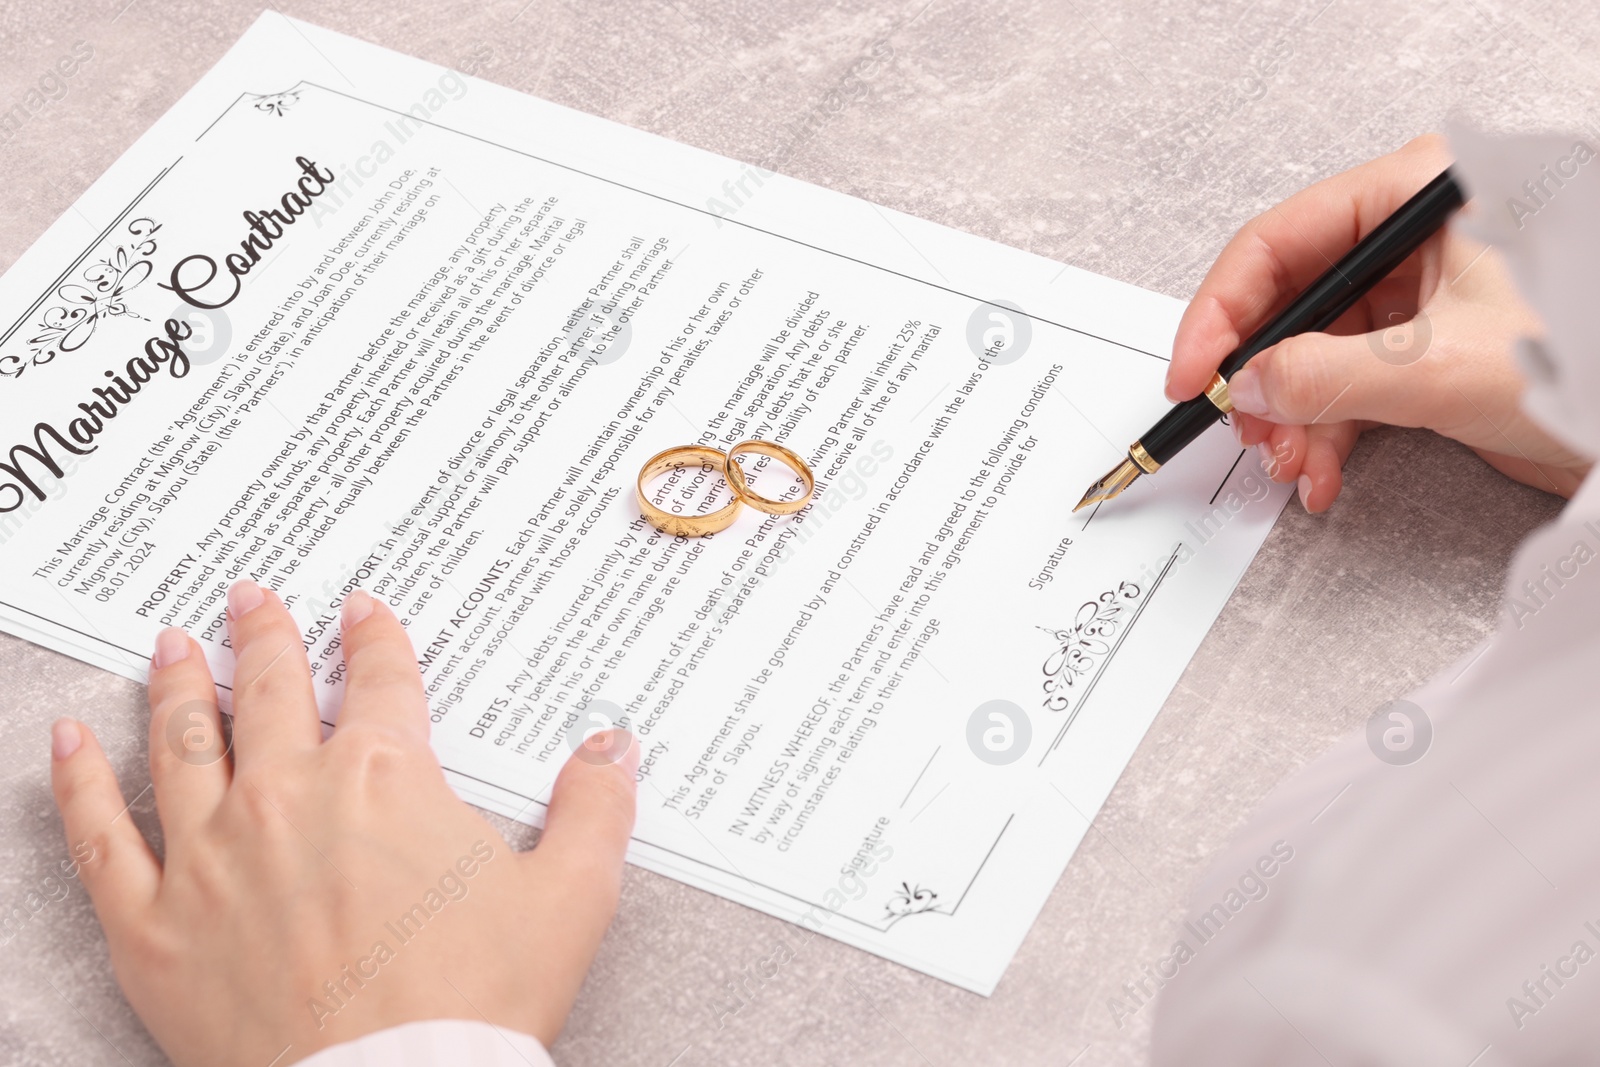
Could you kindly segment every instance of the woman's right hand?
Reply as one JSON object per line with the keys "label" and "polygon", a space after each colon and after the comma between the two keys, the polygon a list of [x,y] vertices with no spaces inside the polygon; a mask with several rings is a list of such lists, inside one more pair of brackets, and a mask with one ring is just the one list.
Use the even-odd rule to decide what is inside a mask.
{"label": "woman's right hand", "polygon": [[[1539,334],[1538,321],[1520,299],[1498,254],[1450,228],[1436,236],[1339,320],[1328,333],[1299,334],[1257,355],[1229,381],[1240,442],[1260,448],[1268,475],[1281,482],[1296,482],[1306,510],[1319,513],[1331,505],[1342,487],[1342,466],[1362,431],[1380,424],[1427,428],[1466,444],[1498,470],[1519,481],[1569,497],[1592,465],[1524,416],[1519,403],[1524,387],[1512,353],[1518,338]],[[1229,352],[1451,162],[1442,136],[1418,137],[1398,151],[1316,184],[1247,223],[1223,250],[1189,305],[1177,330],[1166,390],[1174,402],[1199,395]]]}

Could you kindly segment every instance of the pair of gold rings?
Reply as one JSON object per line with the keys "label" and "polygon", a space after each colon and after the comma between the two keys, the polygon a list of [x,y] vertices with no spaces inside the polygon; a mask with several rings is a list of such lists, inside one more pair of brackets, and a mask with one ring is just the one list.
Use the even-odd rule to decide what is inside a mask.
{"label": "pair of gold rings", "polygon": [[[768,514],[783,516],[795,514],[809,503],[815,491],[814,475],[808,464],[795,452],[775,442],[754,439],[738,443],[727,450],[705,445],[686,445],[669,448],[652,457],[642,468],[637,479],[637,497],[643,515],[653,526],[673,536],[698,537],[718,532],[731,526],[745,504]],[[702,514],[680,515],[664,510],[653,502],[646,486],[660,476],[692,466],[698,466],[720,472],[733,494],[733,499],[717,510]],[[798,497],[790,500],[774,500],[761,496],[750,489],[743,466],[738,461],[738,456],[747,453],[762,455],[779,460],[791,468],[802,482],[805,491]]]}

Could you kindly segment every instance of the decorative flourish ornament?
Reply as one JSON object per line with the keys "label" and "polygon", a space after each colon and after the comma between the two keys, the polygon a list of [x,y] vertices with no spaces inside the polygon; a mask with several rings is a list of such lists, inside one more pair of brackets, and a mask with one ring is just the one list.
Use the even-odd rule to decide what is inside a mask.
{"label": "decorative flourish ornament", "polygon": [[59,302],[43,311],[34,335],[28,338],[28,359],[17,355],[0,355],[0,375],[18,377],[30,367],[43,365],[83,347],[93,335],[100,321],[125,315],[144,320],[129,309],[126,295],[149,279],[153,269],[150,260],[158,245],[153,235],[162,227],[149,218],[139,218],[127,223],[127,234],[132,240],[120,244],[107,255],[82,269],[78,281],[61,285],[54,295]]}

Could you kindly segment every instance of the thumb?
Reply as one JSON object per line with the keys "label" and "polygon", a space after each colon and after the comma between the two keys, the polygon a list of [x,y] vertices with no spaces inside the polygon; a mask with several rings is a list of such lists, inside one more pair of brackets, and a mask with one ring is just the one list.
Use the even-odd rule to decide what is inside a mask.
{"label": "thumb", "polygon": [[1384,332],[1350,335],[1310,333],[1293,336],[1254,357],[1229,380],[1229,393],[1235,410],[1282,425],[1306,425],[1370,419],[1398,426],[1422,426],[1428,419],[1428,391],[1424,386],[1431,376],[1426,342],[1398,351]]}
{"label": "thumb", "polygon": [[620,891],[621,873],[636,814],[636,772],[640,761],[639,746],[628,731],[614,728],[587,739],[570,757],[555,781],[543,835],[531,857],[542,869],[542,875],[567,888],[572,901],[571,916],[582,926],[593,925],[596,944],[609,923]]}

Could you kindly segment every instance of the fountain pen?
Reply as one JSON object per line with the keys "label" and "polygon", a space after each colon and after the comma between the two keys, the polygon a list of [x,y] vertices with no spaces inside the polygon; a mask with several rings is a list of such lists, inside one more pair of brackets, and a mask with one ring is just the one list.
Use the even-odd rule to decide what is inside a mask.
{"label": "fountain pen", "polygon": [[1073,511],[1119,496],[1142,475],[1154,474],[1217,420],[1234,410],[1228,393],[1228,379],[1258,353],[1295,334],[1324,331],[1440,229],[1465,200],[1461,187],[1448,168],[1400,207],[1276,315],[1224,359],[1203,394],[1175,406],[1129,448],[1126,459],[1090,486]]}

